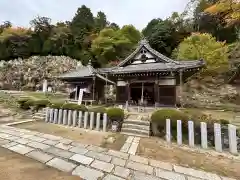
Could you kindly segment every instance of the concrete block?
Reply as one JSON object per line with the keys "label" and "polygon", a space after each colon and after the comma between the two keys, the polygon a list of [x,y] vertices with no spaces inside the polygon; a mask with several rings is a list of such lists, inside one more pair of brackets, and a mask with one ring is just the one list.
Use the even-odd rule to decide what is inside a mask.
{"label": "concrete block", "polygon": [[107,162],[110,162],[112,157],[105,154],[91,151],[87,152],[85,155],[93,158],[96,159]]}
{"label": "concrete block", "polygon": [[88,165],[92,163],[94,159],[83,155],[78,154],[74,154],[76,155],[73,155],[70,159],[79,163],[86,165]]}
{"label": "concrete block", "polygon": [[33,148],[28,147],[24,145],[19,144],[14,146],[13,146],[9,148],[8,149],[17,153],[22,154],[23,154],[23,155],[28,153],[34,150]]}
{"label": "concrete block", "polygon": [[105,172],[108,172],[109,173],[113,170],[114,166],[114,165],[109,163],[97,160],[95,160],[91,165],[91,167],[101,170]]}
{"label": "concrete block", "polygon": [[101,179],[104,175],[104,173],[100,171],[90,168],[89,168],[81,165],[77,167],[72,173],[72,175],[74,175],[78,176],[83,179],[90,180],[97,180]]}
{"label": "concrete block", "polygon": [[49,161],[55,157],[51,155],[48,155],[48,154],[35,150],[25,155],[40,162],[45,163]]}
{"label": "concrete block", "polygon": [[72,172],[73,170],[77,165],[66,161],[62,159],[56,158],[53,159],[48,162],[47,161],[47,165],[55,168],[65,172]]}
{"label": "concrete block", "polygon": [[130,174],[130,170],[126,168],[118,166],[116,166],[114,170],[114,175],[116,175],[124,178],[128,178]]}
{"label": "concrete block", "polygon": [[149,166],[148,165],[135,162],[129,161],[126,166],[128,168],[138,171],[149,174],[153,174],[153,167]]}

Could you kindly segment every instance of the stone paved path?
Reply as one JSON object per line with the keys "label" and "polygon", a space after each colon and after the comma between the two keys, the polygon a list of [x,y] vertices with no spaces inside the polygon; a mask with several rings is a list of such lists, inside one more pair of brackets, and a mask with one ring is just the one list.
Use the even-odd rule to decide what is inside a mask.
{"label": "stone paved path", "polygon": [[120,151],[123,152],[128,153],[134,155],[135,155],[140,141],[140,137],[129,136],[126,141],[122,147]]}
{"label": "stone paved path", "polygon": [[72,174],[79,176],[84,179],[91,180],[103,179],[104,180],[122,180],[126,179],[139,180],[211,180],[231,180],[214,174],[174,165],[167,163],[141,157],[118,151],[111,150],[91,145],[87,145],[72,141],[72,140],[60,137],[22,129],[6,126],[0,126],[0,145],[3,147],[20,154],[30,157],[47,165]]}

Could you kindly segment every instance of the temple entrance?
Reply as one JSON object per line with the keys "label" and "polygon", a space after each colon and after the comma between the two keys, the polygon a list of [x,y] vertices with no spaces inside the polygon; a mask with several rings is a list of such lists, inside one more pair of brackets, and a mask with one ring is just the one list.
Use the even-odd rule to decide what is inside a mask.
{"label": "temple entrance", "polygon": [[136,105],[143,104],[149,106],[151,106],[155,104],[154,93],[154,83],[132,83],[130,86],[130,99],[132,104]]}

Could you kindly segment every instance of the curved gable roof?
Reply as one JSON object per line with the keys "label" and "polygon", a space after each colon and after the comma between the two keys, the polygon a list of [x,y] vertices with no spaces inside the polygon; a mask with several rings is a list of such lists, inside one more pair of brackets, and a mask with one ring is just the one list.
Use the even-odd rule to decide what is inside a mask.
{"label": "curved gable roof", "polygon": [[132,53],[124,60],[118,64],[118,67],[122,67],[123,66],[131,60],[136,55],[140,52],[141,49],[145,47],[148,51],[157,57],[161,59],[167,63],[179,64],[179,62],[173,60],[165,56],[152,48],[146,39],[144,39],[140,41],[139,44],[138,48]]}

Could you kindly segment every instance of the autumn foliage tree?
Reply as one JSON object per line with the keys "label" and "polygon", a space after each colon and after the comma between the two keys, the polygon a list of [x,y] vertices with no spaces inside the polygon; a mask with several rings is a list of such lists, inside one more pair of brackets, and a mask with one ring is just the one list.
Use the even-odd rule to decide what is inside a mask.
{"label": "autumn foliage tree", "polygon": [[240,4],[239,0],[218,0],[218,1],[209,7],[205,9],[205,12],[211,13],[211,14],[223,16],[221,17],[229,24],[227,25],[238,24],[240,23]]}
{"label": "autumn foliage tree", "polygon": [[226,42],[218,42],[212,35],[205,33],[193,33],[192,35],[184,39],[184,41],[179,44],[178,48],[174,50],[173,56],[178,59],[181,60],[192,60],[203,59],[207,64],[207,69],[210,70],[219,70],[219,68],[225,68],[228,63],[228,48],[225,43]]}

